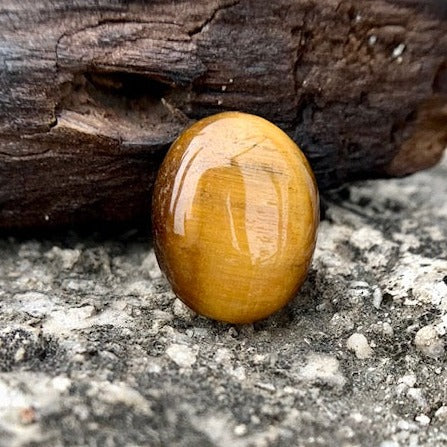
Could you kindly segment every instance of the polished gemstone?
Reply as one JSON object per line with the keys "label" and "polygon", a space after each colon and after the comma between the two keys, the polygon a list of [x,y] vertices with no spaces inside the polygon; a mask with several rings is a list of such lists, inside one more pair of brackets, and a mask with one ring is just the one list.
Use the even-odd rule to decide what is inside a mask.
{"label": "polished gemstone", "polygon": [[262,319],[280,309],[296,294],[306,277],[315,246],[319,214],[318,193],[313,174],[305,157],[294,142],[280,129],[268,121],[253,115],[236,112],[226,112],[200,120],[184,131],[172,145],[159,171],[154,190],[152,215],[156,256],[174,291],[181,300],[198,313],[217,320],[235,323],[247,323]]}

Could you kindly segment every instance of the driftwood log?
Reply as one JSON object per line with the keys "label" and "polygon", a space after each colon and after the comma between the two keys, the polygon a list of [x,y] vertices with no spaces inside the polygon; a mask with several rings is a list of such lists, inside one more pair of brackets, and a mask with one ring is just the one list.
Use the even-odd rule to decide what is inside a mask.
{"label": "driftwood log", "polygon": [[192,120],[224,110],[239,110],[258,114],[280,125],[306,152],[323,190],[351,179],[387,175],[403,175],[432,165],[439,160],[447,138],[447,11],[442,0],[182,0],[172,1],[76,0],[0,0],[0,228],[20,228],[100,221],[118,222],[148,218],[151,186],[162,156],[176,135]]}

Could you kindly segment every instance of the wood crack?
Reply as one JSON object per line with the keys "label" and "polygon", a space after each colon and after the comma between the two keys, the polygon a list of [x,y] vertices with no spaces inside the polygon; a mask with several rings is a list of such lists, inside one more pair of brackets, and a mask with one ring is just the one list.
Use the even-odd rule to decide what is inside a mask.
{"label": "wood crack", "polygon": [[227,4],[220,5],[212,12],[210,16],[199,25],[188,32],[188,35],[192,37],[195,36],[203,31],[206,26],[213,22],[219,12],[229,9],[239,4],[241,0],[237,0],[231,2]]}

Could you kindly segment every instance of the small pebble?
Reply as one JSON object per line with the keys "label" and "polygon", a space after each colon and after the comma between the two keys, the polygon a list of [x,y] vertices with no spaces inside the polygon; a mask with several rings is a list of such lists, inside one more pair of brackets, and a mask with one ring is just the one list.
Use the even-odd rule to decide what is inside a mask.
{"label": "small pebble", "polygon": [[196,355],[192,349],[184,345],[176,344],[172,344],[167,348],[166,353],[174,363],[175,363],[180,367],[191,367],[196,361]]}
{"label": "small pebble", "polygon": [[424,426],[428,426],[429,425],[431,420],[430,419],[427,415],[423,414],[421,414],[415,417],[415,421],[417,421],[420,425]]}
{"label": "small pebble", "polygon": [[381,290],[377,287],[374,289],[373,296],[373,306],[377,309],[379,309],[381,305],[383,297]]}
{"label": "small pebble", "polygon": [[358,359],[366,359],[372,356],[373,352],[366,338],[363,334],[357,333],[353,333],[348,339],[346,345],[349,350],[353,351]]}
{"label": "small pebble", "polygon": [[218,363],[230,363],[232,358],[232,354],[228,348],[219,348],[216,352],[214,356],[214,360]]}
{"label": "small pebble", "polygon": [[26,352],[24,348],[22,347],[20,347],[16,352],[14,356],[14,359],[16,363],[18,363],[24,360]]}
{"label": "small pebble", "polygon": [[246,375],[244,367],[240,366],[230,370],[229,373],[236,379],[241,382],[245,380],[246,379]]}
{"label": "small pebble", "polygon": [[308,356],[307,363],[300,371],[299,375],[302,380],[313,383],[322,383],[331,386],[342,388],[345,384],[346,380],[341,371],[339,362],[335,357],[325,354],[315,354]]}
{"label": "small pebble", "polygon": [[194,319],[196,317],[196,313],[187,306],[181,301],[178,299],[176,299],[173,304],[172,309],[173,313],[176,317],[186,321],[190,321]]}
{"label": "small pebble", "polygon": [[440,337],[434,326],[428,325],[418,331],[415,336],[414,342],[416,347],[420,351],[425,355],[432,358],[436,358],[441,357],[444,353],[444,343]]}
{"label": "small pebble", "polygon": [[443,422],[447,422],[447,406],[441,406],[435,413],[435,418]]}
{"label": "small pebble", "polygon": [[417,425],[414,424],[404,420],[402,420],[397,423],[397,427],[399,430],[406,431],[416,431],[417,429]]}
{"label": "small pebble", "polygon": [[71,387],[72,383],[72,382],[69,378],[61,376],[57,376],[52,379],[52,384],[55,389],[60,392],[65,392]]}
{"label": "small pebble", "polygon": [[425,406],[426,405],[426,401],[420,388],[409,388],[407,392],[407,397],[411,398],[413,400],[421,407]]}
{"label": "small pebble", "polygon": [[273,384],[269,383],[256,382],[258,383],[254,384],[259,388],[267,391],[274,392],[276,389]]}
{"label": "small pebble", "polygon": [[384,322],[382,327],[383,335],[387,337],[391,337],[394,335],[394,331],[392,326],[388,322]]}
{"label": "small pebble", "polygon": [[247,428],[245,424],[238,424],[234,429],[234,434],[237,436],[243,436],[247,434]]}
{"label": "small pebble", "polygon": [[417,379],[415,375],[413,374],[407,374],[398,379],[398,383],[400,383],[404,384],[409,387],[414,387],[414,386],[416,383]]}
{"label": "small pebble", "polygon": [[349,419],[350,419],[354,422],[358,424],[362,423],[363,422],[365,418],[364,417],[361,413],[356,412],[349,414]]}

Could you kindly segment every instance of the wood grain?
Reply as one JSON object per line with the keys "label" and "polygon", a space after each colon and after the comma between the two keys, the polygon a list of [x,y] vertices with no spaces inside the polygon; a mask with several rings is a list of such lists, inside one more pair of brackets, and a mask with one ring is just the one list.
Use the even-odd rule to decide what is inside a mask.
{"label": "wood grain", "polygon": [[76,223],[148,221],[150,194],[157,168],[171,142],[191,121],[224,110],[238,110],[258,114],[274,122],[297,142],[309,158],[322,190],[356,178],[406,174],[437,163],[446,144],[447,114],[447,13],[443,2],[432,0],[367,0],[362,2],[326,0],[187,0],[142,2],[117,0],[67,2],[60,0],[0,0],[0,228],[34,228]]}

